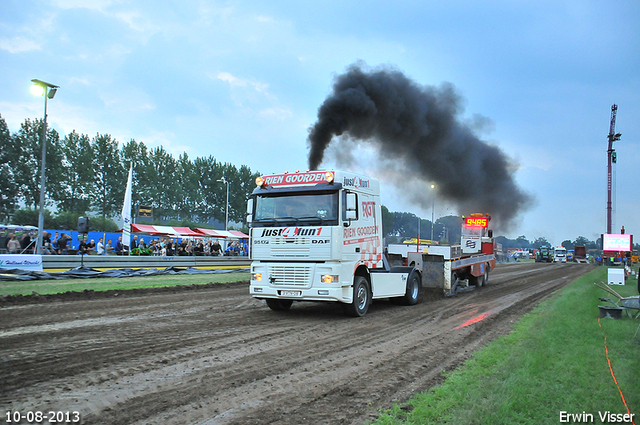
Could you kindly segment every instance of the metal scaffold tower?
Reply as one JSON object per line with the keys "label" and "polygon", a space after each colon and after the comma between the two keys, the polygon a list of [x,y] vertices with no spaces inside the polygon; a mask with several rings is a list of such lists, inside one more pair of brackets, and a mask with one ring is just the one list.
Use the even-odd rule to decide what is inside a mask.
{"label": "metal scaffold tower", "polygon": [[615,133],[615,125],[618,106],[614,103],[611,108],[611,114],[610,129],[608,137],[608,165],[607,169],[608,173],[607,186],[607,224],[606,233],[611,234],[612,232],[612,164],[617,162],[617,154],[613,148],[613,142],[621,139],[621,133]]}

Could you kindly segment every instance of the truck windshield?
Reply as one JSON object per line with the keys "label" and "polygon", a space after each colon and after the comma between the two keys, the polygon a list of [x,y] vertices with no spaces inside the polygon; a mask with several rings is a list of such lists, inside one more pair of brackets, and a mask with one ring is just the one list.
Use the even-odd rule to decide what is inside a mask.
{"label": "truck windshield", "polygon": [[293,194],[265,196],[257,196],[255,202],[254,225],[258,224],[265,227],[288,226],[295,225],[299,226],[310,225],[338,225],[338,192],[322,193]]}

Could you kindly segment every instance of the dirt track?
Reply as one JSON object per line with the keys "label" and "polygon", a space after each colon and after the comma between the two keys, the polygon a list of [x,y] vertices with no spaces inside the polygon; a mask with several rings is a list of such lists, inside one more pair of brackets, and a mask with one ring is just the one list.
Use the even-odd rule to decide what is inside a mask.
{"label": "dirt track", "polygon": [[[455,368],[481,346],[510,331],[511,324],[547,296],[593,268],[582,264],[524,264],[499,265],[491,274],[489,284],[482,289],[446,299],[427,300],[413,307],[396,306],[386,301],[374,302],[365,318],[346,318],[338,305],[323,303],[295,303],[288,313],[276,313],[248,295],[248,283],[193,290],[158,293],[123,293],[105,298],[83,299],[58,299],[0,307],[0,412],[6,420],[6,410],[35,411],[80,411],[84,424],[362,424],[375,418],[381,410],[441,382],[441,371]],[[460,328],[467,321],[485,314],[483,320]]]}

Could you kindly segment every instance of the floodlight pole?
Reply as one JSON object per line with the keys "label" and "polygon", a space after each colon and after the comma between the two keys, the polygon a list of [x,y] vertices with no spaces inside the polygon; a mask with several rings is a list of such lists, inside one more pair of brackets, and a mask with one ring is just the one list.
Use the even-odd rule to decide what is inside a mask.
{"label": "floodlight pole", "polygon": [[225,223],[225,231],[229,230],[228,229],[228,223],[229,203],[229,182],[223,177],[220,179],[216,181],[221,182],[222,182],[227,185],[226,186],[227,191],[226,196],[226,204]]}
{"label": "floodlight pole", "polygon": [[614,163],[618,160],[614,158],[613,142],[620,140],[622,134],[618,133],[615,133],[615,125],[618,106],[613,103],[611,110],[610,131],[608,137],[608,148],[607,153],[608,157],[607,174],[607,187],[606,230],[609,235],[612,231],[612,162]]}
{"label": "floodlight pole", "polygon": [[[435,196],[432,190],[432,211],[431,230],[431,243],[433,243],[434,231],[434,218],[435,200]],[[432,184],[430,189],[434,189],[436,185]]]}
{"label": "floodlight pole", "polygon": [[47,142],[46,138],[47,134],[47,100],[54,97],[58,87],[54,85],[33,78],[32,82],[37,85],[43,88],[44,104],[44,116],[42,140],[41,172],[40,185],[40,193],[39,210],[37,243],[35,251],[35,254],[42,254],[43,252],[42,248],[44,227],[44,214],[45,192],[45,178],[46,156],[46,146]]}

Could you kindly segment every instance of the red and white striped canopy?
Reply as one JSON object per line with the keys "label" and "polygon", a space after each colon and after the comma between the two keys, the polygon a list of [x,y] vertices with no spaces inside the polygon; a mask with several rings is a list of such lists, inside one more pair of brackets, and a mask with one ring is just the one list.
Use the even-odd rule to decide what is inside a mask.
{"label": "red and white striped canopy", "polygon": [[157,236],[186,237],[201,237],[202,234],[194,231],[187,227],[179,227],[165,226],[153,225],[135,224],[131,224],[131,233],[139,233]]}
{"label": "red and white striped canopy", "polygon": [[185,237],[212,237],[228,239],[248,239],[250,236],[242,232],[233,230],[229,231],[209,229],[199,228],[193,230],[188,227],[178,227],[154,225],[136,224],[131,224],[131,233],[145,234],[154,236]]}
{"label": "red and white striped canopy", "polygon": [[196,231],[200,232],[202,235],[221,238],[238,239],[245,239],[249,238],[249,236],[239,231],[228,231],[208,229],[201,228],[197,228]]}

